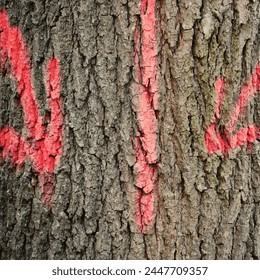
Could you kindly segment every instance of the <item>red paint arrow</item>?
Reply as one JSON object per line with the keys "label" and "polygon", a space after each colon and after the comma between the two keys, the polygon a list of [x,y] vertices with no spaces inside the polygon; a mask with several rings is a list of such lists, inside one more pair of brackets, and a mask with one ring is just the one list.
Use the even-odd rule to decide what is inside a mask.
{"label": "red paint arrow", "polygon": [[223,132],[219,132],[217,124],[220,118],[220,111],[224,101],[225,91],[225,78],[219,78],[216,82],[215,91],[216,89],[216,100],[214,112],[214,115],[211,120],[211,124],[207,128],[205,132],[205,141],[208,153],[210,154],[220,152],[226,155],[230,150],[245,144],[249,145],[259,138],[259,127],[255,125],[251,125],[245,128],[240,129],[237,133],[233,134],[235,129],[239,118],[242,114],[248,102],[260,89],[260,64],[258,64],[251,77],[248,83],[243,86],[241,90],[239,98],[233,109],[229,120]]}
{"label": "red paint arrow", "polygon": [[24,164],[26,159],[30,159],[34,164],[34,169],[38,174],[39,181],[42,188],[42,199],[49,206],[53,192],[54,170],[58,163],[62,153],[63,121],[61,106],[60,89],[60,81],[59,60],[56,58],[50,59],[47,65],[47,85],[46,89],[49,108],[51,113],[48,127],[44,126],[36,98],[36,95],[33,87],[30,63],[27,47],[23,39],[22,34],[19,28],[10,26],[7,13],[4,9],[0,13],[0,49],[1,69],[4,69],[9,59],[12,75],[17,84],[17,88],[24,114],[24,119],[26,130],[26,139],[19,135],[13,128],[8,126],[1,128],[0,133],[0,146],[2,150],[0,154],[0,159],[4,160],[8,157],[11,161],[18,169]]}

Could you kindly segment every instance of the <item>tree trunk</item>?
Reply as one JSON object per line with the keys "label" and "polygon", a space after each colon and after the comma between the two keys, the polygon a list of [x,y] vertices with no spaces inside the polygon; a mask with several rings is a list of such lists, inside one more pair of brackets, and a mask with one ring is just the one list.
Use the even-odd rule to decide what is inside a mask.
{"label": "tree trunk", "polygon": [[30,0],[0,0],[0,58],[1,62],[0,97],[0,259],[260,259],[260,147],[259,143],[260,107],[260,65],[259,31],[260,27],[260,2],[253,0],[132,0],[87,0],[54,0],[50,1]]}

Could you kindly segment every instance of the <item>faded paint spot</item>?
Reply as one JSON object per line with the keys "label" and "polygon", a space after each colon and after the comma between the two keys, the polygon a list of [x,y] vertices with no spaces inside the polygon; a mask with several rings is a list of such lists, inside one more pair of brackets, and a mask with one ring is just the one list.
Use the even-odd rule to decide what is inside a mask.
{"label": "faded paint spot", "polygon": [[148,231],[152,226],[154,221],[155,213],[154,205],[155,201],[155,195],[157,188],[157,164],[158,160],[157,141],[157,136],[158,122],[157,118],[158,104],[158,77],[157,75],[158,69],[157,46],[156,35],[156,0],[141,0],[140,16],[141,16],[140,28],[136,28],[134,41],[135,39],[134,65],[137,73],[139,88],[139,105],[137,115],[140,133],[135,137],[135,152],[136,162],[135,166],[136,178],[136,185],[138,188],[136,195],[136,222],[140,231],[144,233]]}
{"label": "faded paint spot", "polygon": [[215,89],[216,91],[216,100],[214,112],[214,115],[211,120],[211,124],[207,128],[205,134],[205,141],[208,153],[210,154],[220,152],[226,155],[230,150],[245,144],[249,145],[259,138],[259,127],[255,125],[251,125],[245,128],[240,129],[237,133],[234,134],[235,129],[239,118],[242,114],[249,101],[260,89],[260,64],[258,64],[250,79],[248,83],[243,86],[238,100],[233,109],[229,121],[222,132],[218,131],[217,123],[220,118],[220,111],[223,104],[225,92],[225,81],[222,77],[217,80]]}
{"label": "faded paint spot", "polygon": [[11,73],[17,84],[17,88],[24,114],[24,121],[27,132],[26,140],[22,137],[11,127],[5,127],[0,129],[0,146],[2,150],[0,153],[0,159],[3,160],[9,158],[12,164],[18,168],[21,168],[26,159],[30,159],[34,164],[34,170],[39,173],[38,176],[42,192],[42,198],[45,204],[50,206],[51,198],[54,191],[53,187],[54,179],[53,172],[59,161],[62,153],[63,121],[61,106],[60,89],[60,81],[59,60],[56,58],[50,59],[47,65],[47,86],[46,88],[49,108],[51,113],[48,128],[43,123],[32,82],[32,78],[28,50],[19,28],[10,26],[7,13],[4,9],[0,13],[0,49],[1,69],[5,68],[6,65],[9,61],[11,68]]}

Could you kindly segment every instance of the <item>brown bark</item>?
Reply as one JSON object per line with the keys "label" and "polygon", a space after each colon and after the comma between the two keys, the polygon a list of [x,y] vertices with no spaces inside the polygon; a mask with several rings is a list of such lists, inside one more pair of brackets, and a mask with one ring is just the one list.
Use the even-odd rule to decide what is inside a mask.
{"label": "brown bark", "polygon": [[[138,129],[137,114],[138,96],[136,72],[133,66],[134,32],[140,21],[140,0],[116,0],[111,1],[99,0],[11,1],[0,0],[0,7],[7,10],[11,24],[20,28],[28,46],[33,73],[33,81],[42,116],[47,114],[44,80],[47,59],[53,56],[60,58],[62,107],[65,126],[63,142],[63,154],[55,174],[56,178],[55,191],[51,208],[46,207],[41,201],[37,174],[29,160],[18,173],[8,159],[0,162],[0,259],[260,259],[260,253],[260,146],[257,140],[250,149],[244,145],[231,151],[228,156],[220,154],[208,155],[204,139],[204,134],[212,116],[216,94],[214,89],[216,80],[220,75],[227,78],[227,92],[221,124],[225,125],[243,84],[247,82],[260,59],[259,37],[260,21],[259,1],[249,0],[193,0],[171,0],[157,1],[157,33],[160,89],[158,141],[160,152],[158,167],[158,194],[156,202],[156,217],[153,227],[145,234],[139,232],[135,219],[135,201],[134,138]],[[22,135],[24,127],[23,114],[16,91],[16,86],[7,69],[0,79],[0,127],[8,124]],[[240,128],[252,123],[259,125],[259,95],[249,102],[248,109],[239,123]]]}

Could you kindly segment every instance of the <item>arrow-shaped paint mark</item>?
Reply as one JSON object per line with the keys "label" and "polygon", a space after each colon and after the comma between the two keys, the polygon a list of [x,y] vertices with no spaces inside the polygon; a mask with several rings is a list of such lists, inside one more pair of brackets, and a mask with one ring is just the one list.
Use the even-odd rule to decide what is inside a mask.
{"label": "arrow-shaped paint mark", "polygon": [[1,69],[4,69],[9,61],[11,68],[11,73],[17,85],[17,89],[21,102],[24,114],[24,121],[27,134],[25,139],[21,136],[11,127],[7,126],[0,129],[0,159],[3,160],[9,158],[12,164],[20,169],[27,159],[30,159],[34,164],[33,168],[38,174],[40,185],[42,189],[42,198],[46,205],[50,206],[51,198],[54,191],[53,184],[54,177],[53,173],[60,159],[62,152],[63,122],[60,93],[60,81],[59,60],[56,58],[50,59],[47,65],[47,84],[46,88],[48,103],[50,110],[50,121],[48,127],[45,126],[42,119],[33,86],[28,50],[23,38],[22,34],[19,28],[10,26],[7,13],[4,9],[0,13],[0,49]]}
{"label": "arrow-shaped paint mark", "polygon": [[217,124],[220,118],[220,112],[223,105],[225,94],[225,78],[219,78],[216,82],[215,88],[216,92],[216,101],[214,110],[214,114],[211,120],[211,124],[207,128],[205,132],[205,141],[208,153],[210,154],[219,152],[223,154],[227,154],[231,150],[242,145],[247,144],[247,145],[252,144],[255,140],[259,138],[259,127],[255,125],[251,125],[247,127],[240,129],[238,132],[234,133],[239,117],[243,112],[249,101],[260,89],[260,64],[258,64],[251,77],[248,83],[244,85],[241,90],[240,95],[237,102],[234,107],[231,114],[230,119],[222,132],[219,131]]}

